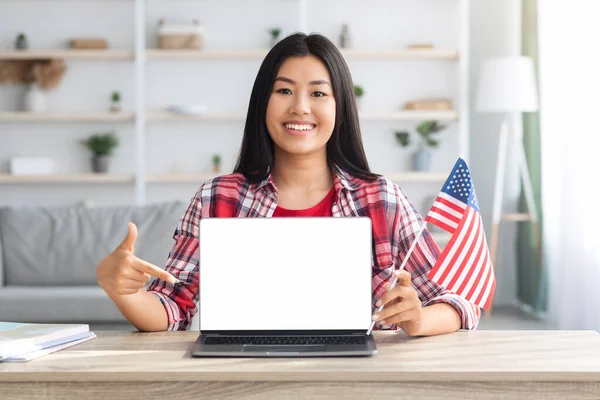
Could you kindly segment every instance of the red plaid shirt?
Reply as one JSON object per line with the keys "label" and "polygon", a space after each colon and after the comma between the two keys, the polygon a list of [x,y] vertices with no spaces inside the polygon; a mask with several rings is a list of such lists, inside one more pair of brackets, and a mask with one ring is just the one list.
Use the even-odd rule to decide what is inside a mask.
{"label": "red plaid shirt", "polygon": [[[168,330],[187,330],[193,317],[198,311],[197,303],[199,296],[199,223],[201,218],[220,217],[271,217],[277,206],[278,193],[271,176],[257,184],[249,183],[242,174],[236,173],[215,178],[202,184],[177,226],[173,237],[175,242],[168,258],[165,269],[182,282],[175,286],[165,281],[157,279],[150,284],[147,290],[157,295],[165,307],[168,317]],[[369,182],[355,178],[337,168],[334,178],[335,199],[332,210],[333,217],[369,216],[372,220],[374,249],[372,281],[372,309],[376,309],[375,304],[385,291],[384,285],[393,279],[392,263],[399,267],[417,233],[424,222],[402,192],[399,186],[384,178]],[[424,307],[438,303],[448,303],[461,315],[461,329],[476,329],[480,316],[479,308],[428,279],[427,272],[431,269],[440,253],[428,230],[425,230],[405,267],[412,277],[412,282]],[[377,323],[375,329],[398,329],[395,325],[382,326]]]}

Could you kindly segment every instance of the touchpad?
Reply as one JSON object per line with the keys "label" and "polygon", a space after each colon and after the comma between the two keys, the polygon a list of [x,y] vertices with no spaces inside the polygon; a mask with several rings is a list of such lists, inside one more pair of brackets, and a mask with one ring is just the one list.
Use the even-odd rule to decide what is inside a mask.
{"label": "touchpad", "polygon": [[291,352],[295,353],[302,352],[310,352],[325,351],[325,345],[243,345],[243,352],[273,352],[282,353]]}

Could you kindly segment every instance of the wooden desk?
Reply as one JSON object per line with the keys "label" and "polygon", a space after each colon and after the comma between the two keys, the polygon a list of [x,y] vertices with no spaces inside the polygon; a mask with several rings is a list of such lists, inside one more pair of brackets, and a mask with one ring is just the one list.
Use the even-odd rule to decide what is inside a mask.
{"label": "wooden desk", "polygon": [[348,399],[461,399],[554,398],[583,399],[600,398],[600,335],[592,331],[476,331],[422,338],[409,338],[402,333],[375,332],[379,350],[377,355],[367,358],[271,359],[191,359],[189,350],[198,332],[172,332],[150,333],[124,332],[97,332],[98,338],[75,347],[22,364],[8,363],[0,364],[0,399],[48,399],[52,398],[119,399],[257,399],[274,398],[321,399],[325,398]]}

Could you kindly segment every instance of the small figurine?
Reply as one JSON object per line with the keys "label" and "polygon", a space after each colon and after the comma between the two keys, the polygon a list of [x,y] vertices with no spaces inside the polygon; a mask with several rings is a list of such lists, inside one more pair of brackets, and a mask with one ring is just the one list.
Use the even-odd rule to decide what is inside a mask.
{"label": "small figurine", "polygon": [[15,43],[15,49],[20,50],[25,50],[29,48],[29,44],[26,35],[22,33],[19,33],[17,37]]}
{"label": "small figurine", "polygon": [[347,24],[343,24],[340,36],[340,48],[350,48],[351,46],[351,39],[349,31],[349,28]]}

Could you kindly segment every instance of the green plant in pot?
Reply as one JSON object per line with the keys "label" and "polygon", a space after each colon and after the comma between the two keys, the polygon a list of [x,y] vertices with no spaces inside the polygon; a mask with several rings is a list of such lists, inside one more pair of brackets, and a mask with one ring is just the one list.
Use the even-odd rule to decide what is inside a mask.
{"label": "green plant in pot", "polygon": [[120,106],[121,95],[119,91],[113,91],[111,95],[111,102],[110,111],[115,113],[121,111],[121,104]]}
{"label": "green plant in pot", "polygon": [[361,100],[363,97],[365,93],[364,89],[362,86],[358,85],[354,85],[354,93],[357,101],[357,105],[360,109]]}
{"label": "green plant in pot", "polygon": [[213,172],[218,173],[220,172],[221,168],[221,160],[222,162],[221,155],[219,154],[214,154],[212,158],[213,170]]}
{"label": "green plant in pot", "polygon": [[110,158],[114,150],[119,144],[119,139],[115,134],[111,132],[101,133],[92,135],[86,139],[85,139],[80,142],[92,152],[92,171],[96,173],[104,173],[108,172],[109,166]]}
{"label": "green plant in pot", "polygon": [[274,27],[270,29],[269,32],[271,36],[271,47],[275,45],[278,41],[279,40],[279,36],[281,33],[281,28],[277,27]]}
{"label": "green plant in pot", "polygon": [[[432,136],[445,129],[446,125],[441,125],[438,121],[432,120],[428,120],[420,123],[416,128],[419,137],[418,142],[417,149],[413,154],[413,170],[420,171],[424,171],[429,170],[431,159],[431,153],[430,149],[435,148],[439,145],[439,139]],[[411,143],[410,133],[406,131],[395,132],[395,137],[398,143],[403,147],[408,147]]]}

